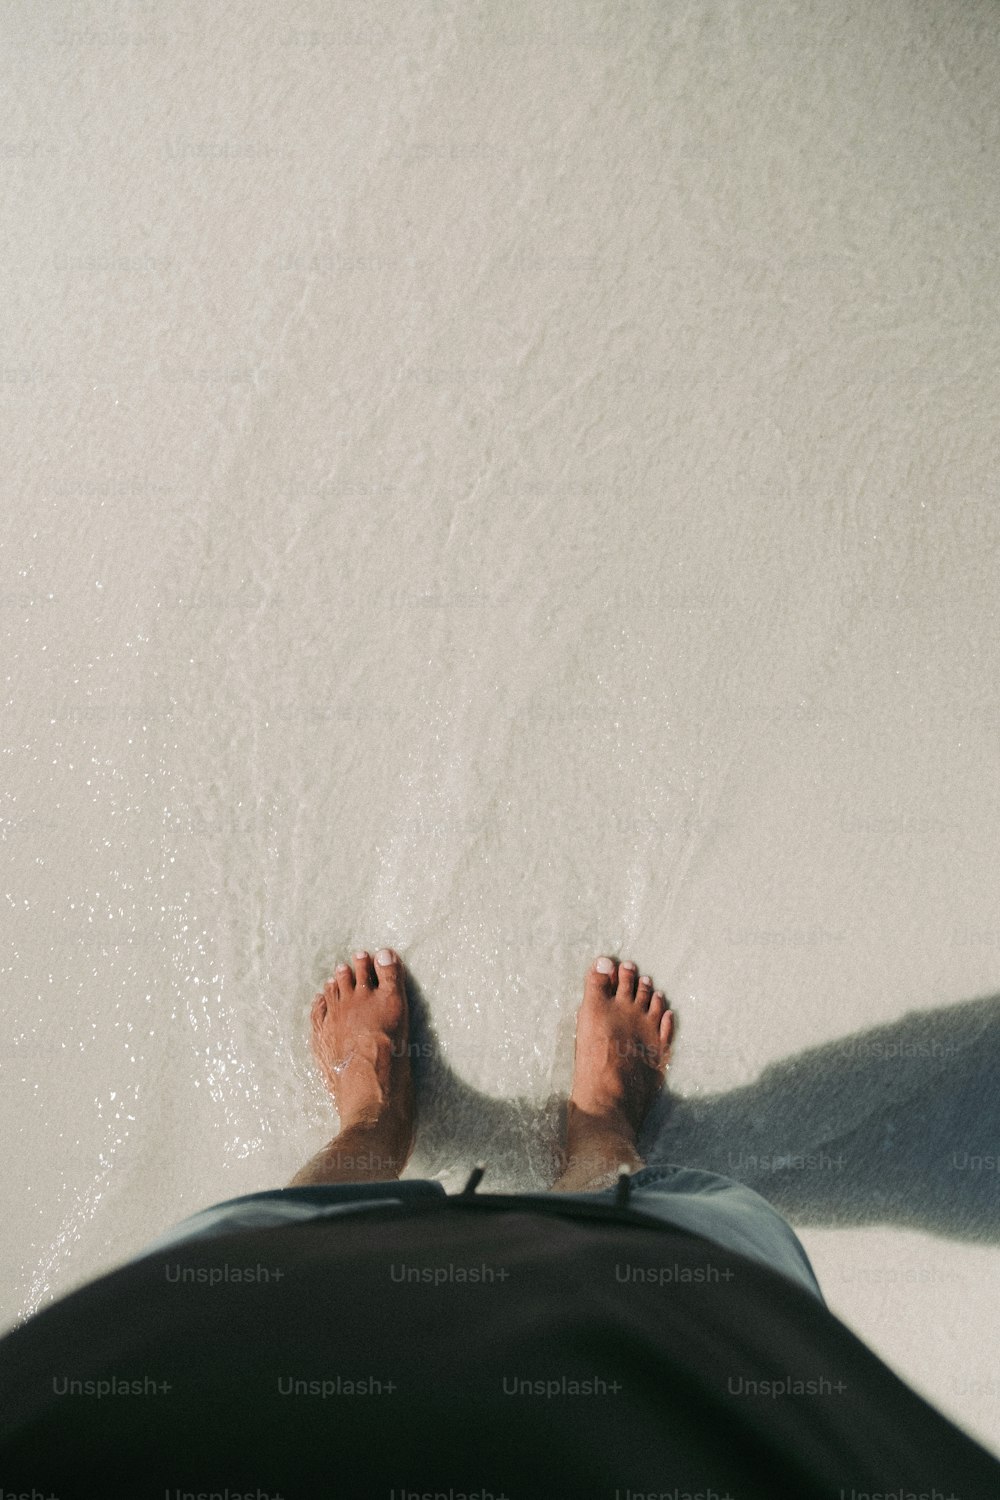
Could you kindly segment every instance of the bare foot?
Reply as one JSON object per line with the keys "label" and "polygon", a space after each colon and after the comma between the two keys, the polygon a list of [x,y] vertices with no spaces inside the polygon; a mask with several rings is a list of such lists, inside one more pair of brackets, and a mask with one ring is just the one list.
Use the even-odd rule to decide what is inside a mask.
{"label": "bare foot", "polygon": [[311,1014],[313,1052],[339,1113],[341,1133],[357,1125],[376,1130],[404,1166],[412,1149],[414,1129],[414,1098],[409,1053],[408,1008],[402,962],[392,950],[382,949],[374,965],[368,952],[355,953],[356,977],[347,963],[339,964],[335,975],[314,999]]}
{"label": "bare foot", "polygon": [[594,964],[587,974],[583,1001],[578,1014],[574,1075],[570,1100],[570,1125],[582,1115],[588,1121],[602,1121],[635,1140],[648,1112],[664,1083],[675,1019],[662,992],[654,989],[650,977],[642,976],[636,984],[637,966],[627,959],[616,970],[613,960],[603,959],[611,971],[605,974]]}

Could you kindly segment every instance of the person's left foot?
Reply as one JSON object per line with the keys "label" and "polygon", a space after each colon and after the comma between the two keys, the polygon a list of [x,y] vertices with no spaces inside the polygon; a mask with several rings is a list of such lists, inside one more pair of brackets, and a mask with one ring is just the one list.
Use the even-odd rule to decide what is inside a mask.
{"label": "person's left foot", "polygon": [[382,949],[375,964],[366,951],[354,955],[357,977],[346,962],[339,964],[335,975],[314,999],[311,1014],[313,1052],[338,1111],[341,1131],[358,1125],[378,1135],[380,1145],[398,1160],[400,1172],[412,1151],[414,1127],[414,1097],[409,1053],[408,1008],[402,962],[392,950]]}

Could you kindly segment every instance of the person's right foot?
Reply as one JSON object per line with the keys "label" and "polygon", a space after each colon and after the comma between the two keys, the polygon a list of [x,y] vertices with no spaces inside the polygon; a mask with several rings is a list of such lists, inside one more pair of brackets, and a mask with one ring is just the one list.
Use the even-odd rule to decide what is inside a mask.
{"label": "person's right foot", "polygon": [[[674,1016],[662,992],[654,989],[649,976],[637,977],[636,965],[627,959],[619,966],[606,957],[592,965],[586,976],[584,998],[578,1014],[574,1074],[570,1100],[570,1124],[582,1114],[588,1126],[602,1120],[637,1137],[651,1105],[662,1088],[671,1049]],[[609,966],[609,973],[601,972],[600,962]]]}

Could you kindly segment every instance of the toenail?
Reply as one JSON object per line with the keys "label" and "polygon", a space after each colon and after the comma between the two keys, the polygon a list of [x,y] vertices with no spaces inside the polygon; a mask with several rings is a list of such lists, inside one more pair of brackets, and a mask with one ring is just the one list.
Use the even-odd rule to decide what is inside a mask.
{"label": "toenail", "polygon": [[622,963],[621,967],[631,972],[635,972],[637,966],[634,962],[626,960]]}
{"label": "toenail", "polygon": [[341,962],[337,967],[337,971],[340,973],[345,973],[349,972],[349,965],[345,962]]}
{"label": "toenail", "polygon": [[613,962],[608,958],[602,957],[597,960],[595,966],[596,970],[604,974],[610,974],[613,969]]}
{"label": "toenail", "polygon": [[389,966],[393,961],[393,953],[388,949],[384,948],[377,953],[376,957],[377,961],[380,966]]}
{"label": "toenail", "polygon": [[355,953],[354,957],[356,961],[360,961],[364,960],[368,956],[366,951],[362,950]]}

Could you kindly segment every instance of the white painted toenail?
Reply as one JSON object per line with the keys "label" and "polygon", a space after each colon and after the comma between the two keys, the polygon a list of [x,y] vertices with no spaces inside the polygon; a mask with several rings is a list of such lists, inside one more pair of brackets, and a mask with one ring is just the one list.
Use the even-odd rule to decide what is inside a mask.
{"label": "white painted toenail", "polygon": [[349,972],[349,965],[345,962],[338,964],[337,969],[338,973],[345,973]]}
{"label": "white painted toenail", "polygon": [[356,961],[360,961],[364,960],[367,956],[367,952],[363,950],[355,953],[354,957]]}
{"label": "white painted toenail", "polygon": [[634,962],[630,961],[623,961],[621,967],[622,967],[630,972],[636,972],[636,966]]}
{"label": "white painted toenail", "polygon": [[613,964],[611,960],[605,957],[601,957],[597,961],[595,965],[596,970],[604,974],[610,974],[613,970]]}
{"label": "white painted toenail", "polygon": [[391,964],[393,960],[393,955],[390,950],[384,948],[375,955],[380,966],[387,966]]}

